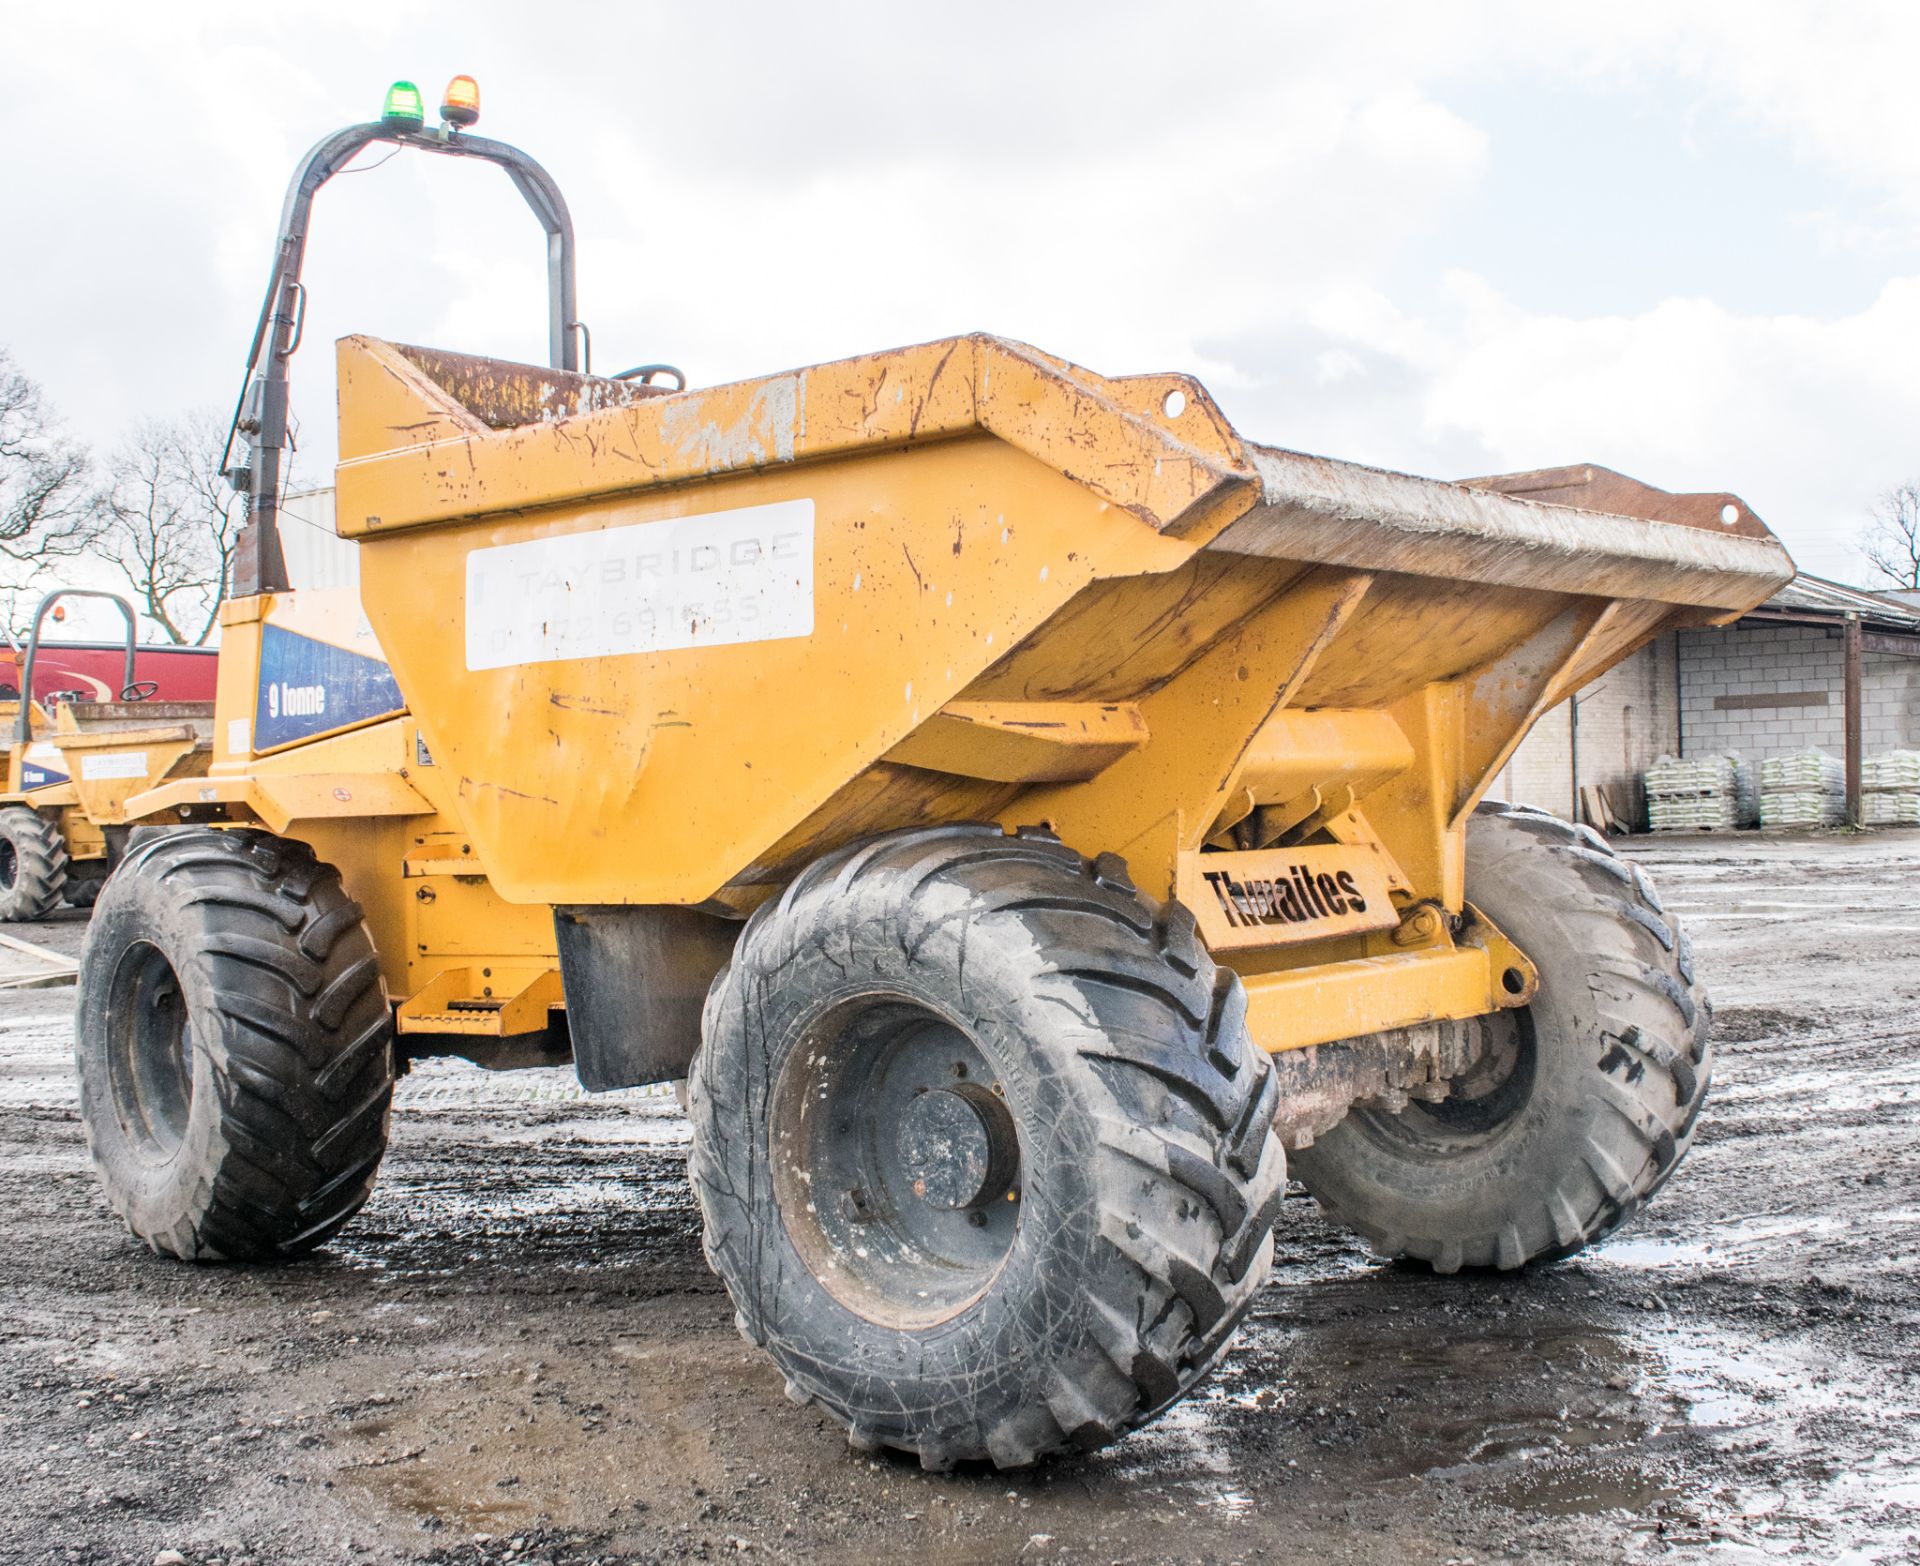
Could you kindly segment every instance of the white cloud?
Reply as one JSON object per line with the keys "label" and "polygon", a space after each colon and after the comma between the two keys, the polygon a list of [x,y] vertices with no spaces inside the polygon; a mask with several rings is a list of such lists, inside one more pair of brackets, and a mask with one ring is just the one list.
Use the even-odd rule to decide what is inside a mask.
{"label": "white cloud", "polygon": [[1738,489],[1786,539],[1804,568],[1826,575],[1853,571],[1855,536],[1873,494],[1917,467],[1914,432],[1920,425],[1920,392],[1898,346],[1920,339],[1920,279],[1895,279],[1864,311],[1829,322],[1801,316],[1741,317],[1703,299],[1674,299],[1633,317],[1580,320],[1520,316],[1470,335],[1451,364],[1433,378],[1426,402],[1430,427],[1470,432],[1505,467],[1531,466],[1553,457],[1597,460],[1673,489]]}
{"label": "white cloud", "polygon": [[[17,150],[3,189],[20,237],[0,248],[0,338],[102,442],[143,413],[231,397],[287,173],[313,136],[374,109],[388,74],[411,74],[430,92],[455,69],[481,78],[488,130],[542,156],[570,192],[581,237],[582,300],[601,369],[666,357],[708,382],[977,327],[1025,337],[1106,371],[1188,368],[1206,377],[1253,437],[1447,474],[1593,457],[1665,485],[1741,489],[1815,570],[1850,570],[1847,542],[1872,493],[1911,475],[1914,402],[1900,369],[1915,327],[1920,144],[1908,128],[1920,9],[1885,3],[1826,8],[1621,0],[1604,15],[1516,0],[1330,8],[1216,4],[977,4],[938,11],[853,3],[606,7],[584,40],[517,6],[339,8],[314,1],[245,13],[152,6],[10,7],[0,74],[0,134]],[[1622,299],[1580,315],[1553,309],[1558,258],[1516,209],[1489,218],[1512,276],[1463,276],[1435,239],[1488,178],[1501,95],[1517,83],[1574,87],[1629,108],[1653,97],[1744,135],[1754,166],[1815,170],[1831,197],[1792,217],[1838,252],[1881,258],[1885,285],[1869,305],[1831,300],[1814,274],[1785,314],[1742,314],[1712,297],[1659,298],[1657,246]],[[529,358],[544,352],[538,231],[495,171],[410,160],[334,183],[320,199],[308,344],[296,370],[312,473],[329,448],[330,337],[355,329]],[[1531,133],[1572,134],[1548,115]]]}
{"label": "white cloud", "polygon": [[[1873,496],[1919,468],[1920,386],[1900,348],[1920,338],[1920,278],[1895,279],[1862,311],[1837,319],[1741,316],[1703,299],[1670,299],[1635,315],[1576,319],[1526,313],[1474,277],[1457,274],[1446,281],[1451,315],[1413,325],[1376,297],[1319,313],[1299,337],[1316,387],[1309,394],[1286,372],[1247,376],[1222,399],[1245,430],[1284,443],[1453,476],[1595,460],[1669,489],[1738,490],[1781,535],[1805,570],[1846,577],[1857,569],[1856,537]],[[1245,360],[1280,366],[1288,357],[1264,337],[1245,344]]]}

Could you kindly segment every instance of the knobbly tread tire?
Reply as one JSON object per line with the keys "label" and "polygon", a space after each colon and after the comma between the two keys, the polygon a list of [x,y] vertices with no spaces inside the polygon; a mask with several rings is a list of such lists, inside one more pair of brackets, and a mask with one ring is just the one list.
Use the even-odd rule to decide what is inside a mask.
{"label": "knobbly tread tire", "polygon": [[[92,1159],[110,1200],[137,1237],[161,1254],[197,1261],[290,1259],[324,1243],[343,1227],[369,1196],[385,1146],[392,1085],[391,1017],[370,934],[335,870],[302,843],[256,832],[180,829],[153,836],[135,845],[102,889],[81,959],[75,1035],[83,1114]],[[184,999],[191,1035],[192,1096],[180,1145],[170,1159],[142,1158],[117,1114],[107,1051],[114,975],[122,954],[141,942],[167,957]]]}
{"label": "knobbly tread tire", "polygon": [[[1285,1190],[1285,1155],[1272,1129],[1278,1089],[1268,1057],[1251,1042],[1240,980],[1214,965],[1182,905],[1153,906],[1111,854],[1089,862],[1048,834],[966,825],[897,832],[827,855],[756,913],[710,992],[690,1092],[694,1138],[690,1170],[705,1222],[706,1256],[731,1293],[741,1334],[771,1352],[796,1403],[818,1406],[845,1427],[853,1449],[909,1451],[934,1471],[980,1459],[1005,1469],[1114,1441],[1184,1395],[1208,1371],[1271,1269],[1271,1226]],[[873,1324],[823,1288],[797,1253],[771,1195],[768,1109],[785,1050],[848,983],[927,993],[976,1033],[1024,1051],[1033,1068],[1024,1088],[1008,1075],[1009,1104],[1018,1104],[1025,1186],[1021,1227],[998,1275],[958,1316],[921,1330]],[[1028,1144],[1049,1123],[1051,1143]]]}
{"label": "knobbly tread tire", "polygon": [[57,821],[25,805],[0,808],[0,836],[12,844],[16,867],[13,885],[0,890],[0,923],[42,920],[60,906],[67,883],[69,856]]}
{"label": "knobbly tread tire", "polygon": [[1444,1159],[1414,1157],[1391,1131],[1384,1110],[1358,1109],[1294,1158],[1295,1172],[1331,1217],[1363,1235],[1377,1253],[1423,1261],[1441,1273],[1468,1267],[1509,1269],[1572,1255],[1620,1228],[1667,1182],[1689,1149],[1711,1076],[1710,1003],[1695,973],[1689,939],[1663,907],[1644,869],[1620,858],[1600,834],[1534,808],[1482,804],[1468,823],[1467,894],[1524,950],[1540,972],[1540,991],[1525,1011],[1533,1038],[1534,1074],[1527,1099],[1489,1147]]}

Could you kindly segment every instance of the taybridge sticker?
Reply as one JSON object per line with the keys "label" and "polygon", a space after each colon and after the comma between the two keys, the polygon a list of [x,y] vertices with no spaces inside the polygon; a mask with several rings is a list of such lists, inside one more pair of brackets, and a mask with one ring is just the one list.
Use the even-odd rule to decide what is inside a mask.
{"label": "taybridge sticker", "polygon": [[390,669],[384,662],[270,625],[263,630],[261,649],[261,677],[254,721],[254,749],[265,750],[316,734],[398,712],[404,705]]}
{"label": "taybridge sticker", "polygon": [[149,771],[149,754],[144,751],[119,753],[82,754],[80,758],[80,772],[82,780],[87,782],[106,781],[145,780]]}
{"label": "taybridge sticker", "polygon": [[531,540],[474,550],[466,558],[466,666],[471,671],[563,660],[765,641],[811,635],[814,616],[814,508],[812,500],[796,500]]}

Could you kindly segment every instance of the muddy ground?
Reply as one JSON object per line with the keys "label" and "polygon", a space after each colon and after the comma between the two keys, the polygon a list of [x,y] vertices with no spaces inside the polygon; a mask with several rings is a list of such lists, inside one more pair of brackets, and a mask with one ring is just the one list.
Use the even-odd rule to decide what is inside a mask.
{"label": "muddy ground", "polygon": [[[586,1100],[557,1072],[496,1076],[435,1064],[403,1082],[381,1189],[341,1242],[287,1270],[168,1264],[135,1247],[93,1186],[65,1056],[71,988],[0,994],[0,1561],[141,1562],[175,1549],[190,1563],[601,1561],[804,1557],[820,1561],[994,1562],[1920,1560],[1920,832],[1852,838],[1642,840],[1633,848],[1688,919],[1720,1007],[1716,1090],[1689,1165],[1633,1228],[1582,1259],[1517,1277],[1437,1279],[1376,1264],[1296,1192],[1279,1225],[1280,1268],[1223,1366],[1193,1402],[1108,1453],[1017,1478],[983,1471],[943,1477],[850,1455],[827,1422],[786,1402],[778,1375],[736,1338],[727,1301],[704,1267],[684,1167],[685,1123],[659,1094]],[[85,926],[70,918],[19,933],[73,951]]]}

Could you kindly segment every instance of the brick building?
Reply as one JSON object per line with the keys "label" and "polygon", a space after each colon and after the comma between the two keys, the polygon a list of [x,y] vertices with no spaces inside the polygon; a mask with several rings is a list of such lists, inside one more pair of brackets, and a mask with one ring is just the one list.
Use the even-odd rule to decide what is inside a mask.
{"label": "brick building", "polygon": [[1869,755],[1896,748],[1920,749],[1920,611],[1890,599],[1804,575],[1735,627],[1680,632],[1679,661],[1685,677],[1681,716],[1681,740],[1696,753],[1735,749],[1758,757],[1815,747],[1840,755],[1844,747],[1845,624],[1857,615],[1863,626],[1862,715],[1864,749]]}
{"label": "brick building", "polygon": [[[1662,755],[1693,757],[1734,751],[1749,761],[1813,748],[1847,756],[1849,705],[1858,705],[1858,758],[1894,749],[1920,749],[1920,595],[1877,595],[1804,574],[1763,605],[1731,625],[1669,632],[1541,719],[1490,790],[1492,795],[1584,819],[1581,789],[1599,789],[1613,818],[1638,830],[1647,824],[1641,773]],[[1765,525],[1736,494],[1670,493],[1598,465],[1586,464],[1462,481],[1515,496],[1713,531],[1763,534]]]}
{"label": "brick building", "polygon": [[1846,747],[1847,631],[1849,620],[1859,625],[1862,752],[1869,756],[1893,749],[1920,749],[1920,606],[1803,575],[1762,606],[1732,625],[1670,632],[1543,717],[1502,774],[1494,795],[1572,815],[1580,786],[1604,788],[1615,816],[1641,830],[1647,818],[1639,774],[1661,754],[1693,756],[1730,752],[1755,760],[1814,747],[1842,757]]}

